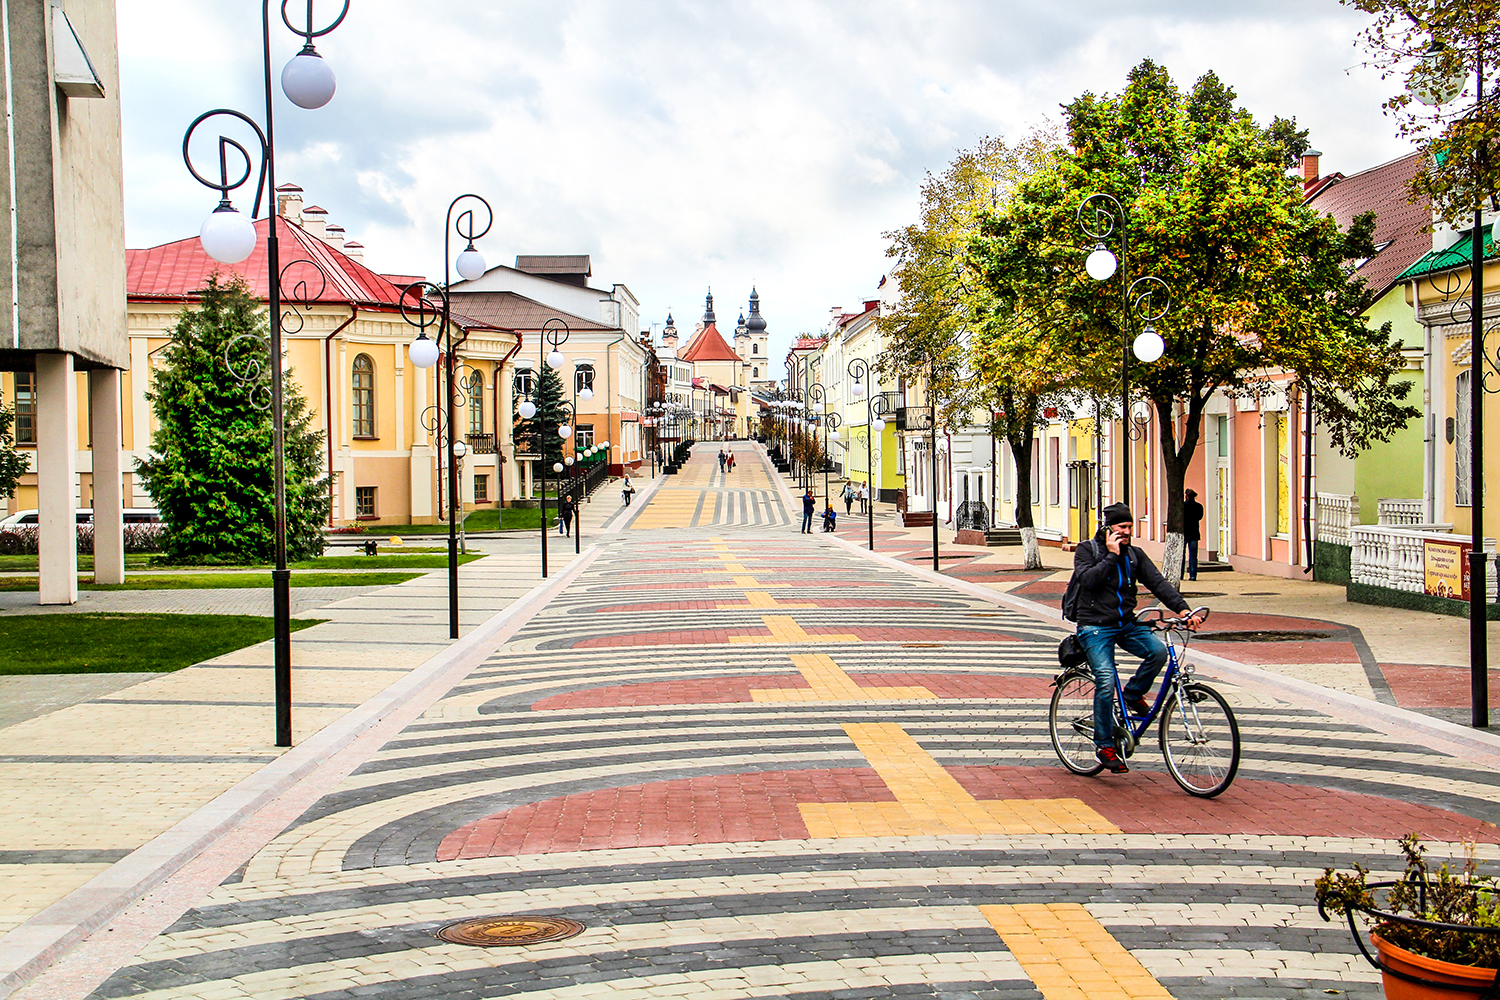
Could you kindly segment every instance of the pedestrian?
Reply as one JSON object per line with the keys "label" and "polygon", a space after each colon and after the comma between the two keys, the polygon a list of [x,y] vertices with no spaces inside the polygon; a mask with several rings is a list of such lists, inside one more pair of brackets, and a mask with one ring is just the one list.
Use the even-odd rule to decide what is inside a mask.
{"label": "pedestrian", "polygon": [[852,506],[856,498],[856,491],[851,479],[845,485],[841,494],[846,507],[846,516],[852,512]]}
{"label": "pedestrian", "polygon": [[861,514],[864,515],[868,513],[869,493],[868,482],[862,482],[858,492],[858,498],[861,509]]}
{"label": "pedestrian", "polygon": [[1183,508],[1187,574],[1190,581],[1196,581],[1198,572],[1197,553],[1200,538],[1201,522],[1204,516],[1204,506],[1196,500],[1197,492],[1187,488]]}
{"label": "pedestrian", "polygon": [[630,506],[635,489],[631,483],[628,475],[625,474],[622,489],[622,497],[624,506]]}
{"label": "pedestrian", "polygon": [[721,448],[718,454],[718,462],[721,473],[725,472],[726,466],[726,455],[723,449]]}
{"label": "pedestrian", "polygon": [[815,510],[815,499],[809,487],[804,493],[802,497],[803,509],[803,517],[801,533],[811,533],[811,525]]}
{"label": "pedestrian", "polygon": [[727,470],[731,472],[733,471],[735,463],[735,457],[733,451],[730,451],[727,456]]}
{"label": "pedestrian", "polygon": [[560,533],[570,537],[574,510],[573,497],[567,494],[558,504]]}

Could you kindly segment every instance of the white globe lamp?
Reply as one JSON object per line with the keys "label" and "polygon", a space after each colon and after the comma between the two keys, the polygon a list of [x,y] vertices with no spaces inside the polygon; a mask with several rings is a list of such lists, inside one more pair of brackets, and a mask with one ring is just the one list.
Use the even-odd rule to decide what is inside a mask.
{"label": "white globe lamp", "polygon": [[530,420],[536,415],[536,405],[528,399],[520,403],[517,408],[519,415],[524,419]]}
{"label": "white globe lamp", "polygon": [[588,401],[592,399],[594,395],[593,389],[586,387],[579,391],[578,395],[581,400]]}
{"label": "white globe lamp", "polygon": [[608,449],[610,442],[607,440],[600,442],[599,447],[602,449]]}
{"label": "white globe lamp", "polygon": [[1132,345],[1132,350],[1134,354],[1140,361],[1148,363],[1154,362],[1160,359],[1164,352],[1164,340],[1154,329],[1147,327],[1141,334],[1136,337]]}
{"label": "white globe lamp", "polygon": [[564,423],[559,425],[558,430],[559,437],[563,439],[569,438],[573,432],[573,428],[569,425]]}
{"label": "white globe lamp", "polygon": [[1113,276],[1117,267],[1117,261],[1114,254],[1101,245],[1090,253],[1085,262],[1085,268],[1090,277],[1097,281],[1104,281]]}
{"label": "white globe lamp", "polygon": [[562,353],[554,348],[546,357],[546,363],[554,369],[560,369],[564,363],[564,357]]}
{"label": "white globe lamp", "polygon": [[829,432],[829,439],[835,441],[839,440],[839,431],[836,429],[831,429]]}
{"label": "white globe lamp", "polygon": [[424,333],[409,345],[409,357],[413,365],[419,368],[429,368],[437,363],[439,352],[438,347],[434,340],[427,338]]}
{"label": "white globe lamp", "polygon": [[564,464],[568,466],[572,466],[576,460],[571,456],[564,458]]}
{"label": "white globe lamp", "polygon": [[200,231],[200,242],[205,252],[216,261],[228,264],[239,263],[248,257],[257,243],[257,236],[253,223],[225,202],[203,222]]}
{"label": "white globe lamp", "polygon": [[876,418],[873,422],[873,428],[877,433],[881,432],[885,429],[886,423],[882,418]]}
{"label": "white globe lamp", "polygon": [[481,253],[470,243],[467,248],[456,258],[456,269],[462,278],[468,280],[475,280],[483,276],[486,270],[486,263]]}
{"label": "white globe lamp", "polygon": [[553,464],[553,471],[558,473],[562,472],[564,467],[562,463],[558,462]]}
{"label": "white globe lamp", "polygon": [[455,440],[453,443],[453,454],[456,459],[460,459],[464,458],[467,452],[467,446],[465,442],[461,440]]}
{"label": "white globe lamp", "polygon": [[1442,65],[1446,48],[1442,43],[1434,41],[1425,51],[1411,75],[1408,89],[1419,103],[1429,106],[1438,106],[1450,102],[1462,92],[1466,79],[1466,74],[1444,73]]}
{"label": "white globe lamp", "polygon": [[332,70],[309,43],[284,68],[281,77],[282,88],[288,99],[301,108],[311,110],[323,107],[333,98],[336,88],[336,79]]}

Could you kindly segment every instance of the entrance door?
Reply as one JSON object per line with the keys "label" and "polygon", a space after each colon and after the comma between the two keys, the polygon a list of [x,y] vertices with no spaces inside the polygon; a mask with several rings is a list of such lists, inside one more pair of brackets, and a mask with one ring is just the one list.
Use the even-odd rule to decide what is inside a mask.
{"label": "entrance door", "polygon": [[1231,503],[1229,475],[1229,467],[1221,465],[1217,470],[1218,516],[1219,539],[1218,544],[1219,562],[1228,562],[1228,556],[1232,550],[1231,545],[1230,517]]}

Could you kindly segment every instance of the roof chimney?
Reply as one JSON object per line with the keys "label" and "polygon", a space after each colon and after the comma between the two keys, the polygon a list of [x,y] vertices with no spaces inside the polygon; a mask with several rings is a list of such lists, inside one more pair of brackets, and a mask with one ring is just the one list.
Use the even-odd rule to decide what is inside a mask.
{"label": "roof chimney", "polygon": [[326,222],[327,210],[318,206],[308,206],[302,210],[302,228],[308,233],[321,240],[326,239]]}
{"label": "roof chimney", "polygon": [[880,304],[878,299],[866,300],[864,303],[864,311],[868,312],[876,309]]}
{"label": "roof chimney", "polygon": [[303,188],[294,184],[284,184],[277,187],[277,196],[278,214],[290,222],[300,224],[302,220],[303,194]]}
{"label": "roof chimney", "polygon": [[345,255],[351,259],[359,262],[363,262],[363,245],[354,241],[350,241],[343,244],[342,250]]}
{"label": "roof chimney", "polygon": [[345,247],[345,231],[343,227],[335,224],[327,224],[325,231],[324,241],[335,249],[342,251]]}
{"label": "roof chimney", "polygon": [[1305,190],[1311,189],[1319,179],[1319,159],[1321,155],[1320,151],[1309,149],[1301,156],[1302,176]]}

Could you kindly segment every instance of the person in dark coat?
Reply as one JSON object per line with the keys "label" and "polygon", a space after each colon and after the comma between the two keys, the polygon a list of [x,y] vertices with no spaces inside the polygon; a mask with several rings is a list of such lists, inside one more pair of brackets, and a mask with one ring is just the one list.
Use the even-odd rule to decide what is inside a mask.
{"label": "person in dark coat", "polygon": [[1102,509],[1103,524],[1093,539],[1081,543],[1075,551],[1075,564],[1071,583],[1076,583],[1076,603],[1070,611],[1078,624],[1077,637],[1089,659],[1096,685],[1094,701],[1094,735],[1097,759],[1115,774],[1129,770],[1114,744],[1114,701],[1117,671],[1115,649],[1117,645],[1143,660],[1124,690],[1126,714],[1144,716],[1151,710],[1144,698],[1167,659],[1167,646],[1149,628],[1135,621],[1138,583],[1143,583],[1167,607],[1181,614],[1190,610],[1180,593],[1166,580],[1145,553],[1131,545],[1134,517],[1125,503],[1114,503]]}
{"label": "person in dark coat", "polygon": [[558,504],[558,516],[565,536],[570,536],[575,507],[572,496],[567,494]]}
{"label": "person in dark coat", "polygon": [[815,499],[810,489],[807,489],[802,497],[803,508],[802,533],[811,533],[811,524],[816,508],[816,504]]}
{"label": "person in dark coat", "polygon": [[1197,560],[1197,552],[1200,539],[1201,523],[1204,516],[1204,506],[1196,500],[1197,494],[1195,490],[1186,489],[1183,510],[1187,574],[1189,581],[1196,581],[1198,569]]}

